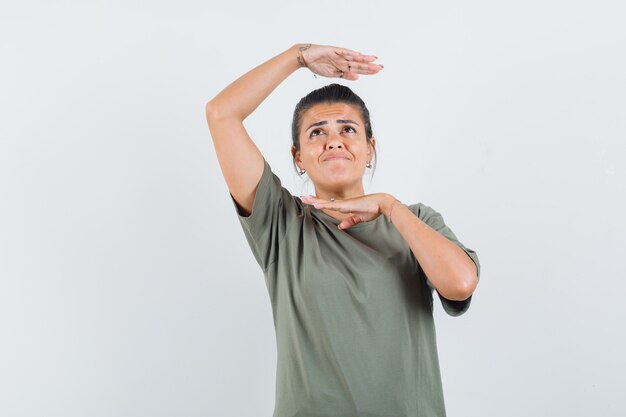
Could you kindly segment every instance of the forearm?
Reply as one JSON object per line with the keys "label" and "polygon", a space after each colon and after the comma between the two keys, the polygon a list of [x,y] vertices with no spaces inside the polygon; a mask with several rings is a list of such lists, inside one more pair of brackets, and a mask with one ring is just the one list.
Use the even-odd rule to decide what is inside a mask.
{"label": "forearm", "polygon": [[391,219],[392,223],[407,243],[428,278],[442,296],[447,299],[460,301],[468,298],[474,291],[478,282],[476,265],[462,249],[432,228],[416,216],[406,207],[389,194],[382,208],[384,215],[388,216],[391,209]]}
{"label": "forearm", "polygon": [[304,44],[296,44],[285,51],[249,71],[226,87],[214,98],[207,105],[207,112],[217,117],[235,117],[243,121],[247,117],[258,107],[279,84],[300,67],[297,61],[299,47]]}

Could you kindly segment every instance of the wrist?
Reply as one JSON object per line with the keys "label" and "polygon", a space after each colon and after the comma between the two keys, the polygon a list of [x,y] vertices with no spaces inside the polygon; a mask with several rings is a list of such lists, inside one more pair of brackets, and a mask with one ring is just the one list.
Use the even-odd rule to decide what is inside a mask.
{"label": "wrist", "polygon": [[386,194],[381,210],[382,213],[386,218],[389,223],[392,223],[392,217],[394,210],[394,208],[397,209],[397,205],[402,203],[400,201],[390,194]]}
{"label": "wrist", "polygon": [[308,68],[308,64],[305,59],[304,56],[303,52],[310,48],[312,44],[310,43],[301,43],[293,45],[296,52],[296,61],[298,65],[299,68]]}

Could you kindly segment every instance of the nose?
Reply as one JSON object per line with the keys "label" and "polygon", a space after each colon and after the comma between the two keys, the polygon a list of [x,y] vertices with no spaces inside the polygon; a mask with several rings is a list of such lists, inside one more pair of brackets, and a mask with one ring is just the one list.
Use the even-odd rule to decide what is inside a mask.
{"label": "nose", "polygon": [[326,144],[327,149],[343,148],[343,139],[341,135],[335,132],[331,132],[328,137]]}

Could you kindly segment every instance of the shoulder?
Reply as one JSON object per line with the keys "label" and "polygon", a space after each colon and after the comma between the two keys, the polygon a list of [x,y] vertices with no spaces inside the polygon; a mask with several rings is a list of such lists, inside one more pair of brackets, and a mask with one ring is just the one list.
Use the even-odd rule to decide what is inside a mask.
{"label": "shoulder", "polygon": [[406,207],[417,216],[422,219],[423,219],[436,214],[440,214],[436,210],[422,202],[411,204],[405,204]]}
{"label": "shoulder", "polygon": [[441,213],[432,207],[422,202],[412,204],[406,207],[412,212],[421,220],[430,226],[437,230],[438,230],[445,226],[445,222]]}

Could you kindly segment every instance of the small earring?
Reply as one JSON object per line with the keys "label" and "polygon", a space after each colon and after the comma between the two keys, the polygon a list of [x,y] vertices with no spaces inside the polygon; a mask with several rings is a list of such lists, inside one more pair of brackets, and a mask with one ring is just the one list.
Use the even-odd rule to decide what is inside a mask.
{"label": "small earring", "polygon": [[302,169],[299,169],[299,175],[304,175],[302,174],[306,173],[306,170]]}
{"label": "small earring", "polygon": [[366,168],[372,168],[372,166],[371,161],[370,161],[366,163]]}

